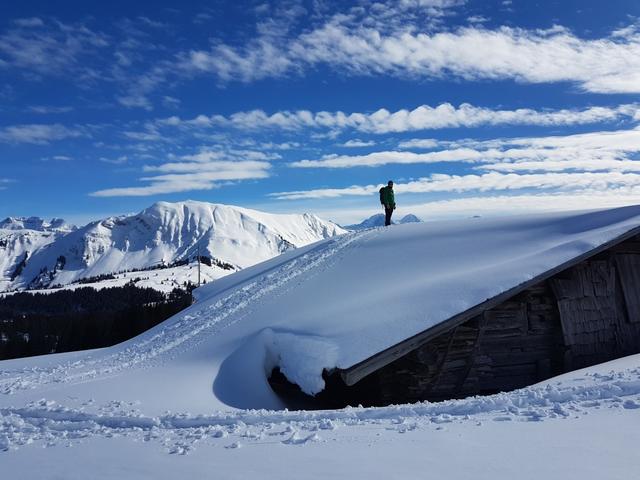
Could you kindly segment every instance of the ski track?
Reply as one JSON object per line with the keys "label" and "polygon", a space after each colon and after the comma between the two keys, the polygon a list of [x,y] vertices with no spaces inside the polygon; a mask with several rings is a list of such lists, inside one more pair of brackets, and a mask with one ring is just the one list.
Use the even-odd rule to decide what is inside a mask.
{"label": "ski track", "polygon": [[96,407],[93,401],[86,401],[74,408],[66,407],[44,399],[21,408],[0,408],[0,451],[10,451],[30,445],[53,446],[60,445],[69,446],[98,437],[125,437],[135,441],[154,442],[169,454],[187,454],[199,445],[233,449],[243,446],[277,443],[293,446],[339,439],[338,430],[348,428],[394,431],[401,434],[417,430],[444,430],[447,424],[472,422],[479,427],[489,421],[538,422],[559,419],[575,421],[597,409],[640,409],[640,367],[607,374],[587,373],[580,377],[551,384],[534,386],[507,393],[435,403],[428,402],[376,408],[347,408],[340,410],[310,411],[280,411],[254,410],[223,412],[210,416],[168,413],[158,417],[145,416],[135,403],[112,401],[97,408],[97,413],[88,413],[84,409]]}
{"label": "ski track", "polygon": [[292,288],[291,282],[304,273],[319,267],[325,269],[335,262],[354,241],[369,235],[375,235],[378,229],[346,234],[323,243],[301,255],[276,266],[268,272],[262,272],[259,276],[247,279],[242,286],[233,286],[230,294],[220,293],[221,297],[215,304],[198,308],[197,303],[188,313],[178,314],[180,318],[165,327],[149,338],[142,337],[125,348],[105,357],[88,358],[45,368],[40,367],[15,370],[0,370],[0,394],[9,395],[21,390],[34,389],[48,384],[59,383],[82,382],[102,376],[112,375],[125,369],[153,366],[174,357],[198,344],[206,336],[215,334],[238,321],[262,298],[285,288]]}

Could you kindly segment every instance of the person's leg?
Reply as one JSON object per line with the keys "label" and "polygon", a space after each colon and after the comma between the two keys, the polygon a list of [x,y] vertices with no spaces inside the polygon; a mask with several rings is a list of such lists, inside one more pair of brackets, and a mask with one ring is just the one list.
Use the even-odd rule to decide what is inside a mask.
{"label": "person's leg", "polygon": [[390,226],[391,224],[391,218],[393,211],[393,209],[391,208],[385,208],[385,226]]}

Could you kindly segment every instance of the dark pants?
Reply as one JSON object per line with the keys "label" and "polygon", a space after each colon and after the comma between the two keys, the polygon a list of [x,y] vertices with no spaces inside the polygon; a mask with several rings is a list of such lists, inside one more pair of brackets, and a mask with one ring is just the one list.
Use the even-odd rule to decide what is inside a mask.
{"label": "dark pants", "polygon": [[393,212],[393,208],[387,207],[385,207],[385,226],[390,226],[391,224],[391,217]]}

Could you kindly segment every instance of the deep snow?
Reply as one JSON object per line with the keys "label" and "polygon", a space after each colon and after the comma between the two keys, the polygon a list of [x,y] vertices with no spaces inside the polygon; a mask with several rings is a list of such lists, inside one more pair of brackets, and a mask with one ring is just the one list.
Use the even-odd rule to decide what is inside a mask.
{"label": "deep snow", "polygon": [[[341,467],[346,474],[377,477],[424,478],[425,471],[465,479],[473,466],[478,479],[519,473],[524,478],[538,478],[519,470],[518,460],[540,474],[579,472],[581,478],[627,478],[639,466],[633,447],[640,438],[637,426],[640,403],[640,356],[629,357],[515,392],[450,402],[312,412],[276,411],[283,406],[265,380],[271,368],[278,364],[286,375],[310,393],[322,389],[322,368],[345,367],[640,225],[640,206],[615,210],[405,225],[347,234],[292,251],[197,289],[197,304],[129,342],[105,349],[0,362],[0,444],[10,469],[35,479],[39,466],[56,457],[60,463],[52,472],[88,472],[92,461],[120,458],[133,463],[126,475],[169,477],[183,465],[202,475],[216,466],[230,477],[253,471],[258,476],[263,461],[272,479],[296,472],[301,478],[317,475],[324,467],[306,468],[304,462],[337,461],[329,470]],[[192,454],[190,463],[167,463],[161,453]],[[605,452],[607,459],[573,465],[584,457],[577,447],[588,453]],[[285,464],[280,447],[299,449]],[[400,466],[383,462],[395,456],[408,462]],[[91,459],[76,463],[76,450]],[[111,467],[101,473],[115,475],[119,468]],[[210,463],[202,450],[216,454]],[[530,461],[530,456],[546,458],[544,462]],[[48,445],[52,452],[36,448]],[[555,451],[565,444],[562,455]]]}
{"label": "deep snow", "polygon": [[157,416],[146,416],[141,402],[120,402],[120,390],[98,399],[69,396],[61,404],[42,399],[22,406],[0,408],[0,462],[3,474],[22,479],[148,478],[161,479],[210,477],[230,479],[261,478],[390,478],[502,479],[577,478],[581,480],[634,479],[640,467],[635,447],[640,440],[640,356],[636,355],[571,374],[511,393],[431,404],[425,403],[377,408],[350,408],[333,411],[296,412],[256,410],[225,411],[204,414],[167,412]]}

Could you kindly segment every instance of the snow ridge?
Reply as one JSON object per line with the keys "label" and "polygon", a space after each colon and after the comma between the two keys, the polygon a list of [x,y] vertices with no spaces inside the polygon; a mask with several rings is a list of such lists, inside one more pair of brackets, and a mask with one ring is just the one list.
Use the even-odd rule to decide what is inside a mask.
{"label": "snow ridge", "polygon": [[472,423],[480,427],[486,422],[539,422],[561,419],[575,419],[600,409],[640,409],[640,367],[620,368],[638,361],[636,356],[616,362],[618,366],[606,373],[587,369],[565,376],[562,380],[495,395],[435,403],[423,403],[375,408],[352,408],[324,411],[287,411],[251,410],[219,413],[212,415],[194,415],[187,413],[169,413],[159,416],[145,416],[134,403],[114,401],[96,407],[91,399],[71,408],[43,399],[20,408],[0,408],[0,450],[14,450],[35,443],[43,443],[50,447],[60,444],[70,445],[91,437],[129,437],[134,440],[159,442],[169,454],[188,454],[199,444],[210,445],[221,443],[227,448],[236,448],[243,444],[261,444],[266,438],[275,439],[285,445],[298,445],[330,439],[336,431],[344,428],[369,429],[373,427],[404,433],[411,430],[440,429],[447,423]]}

